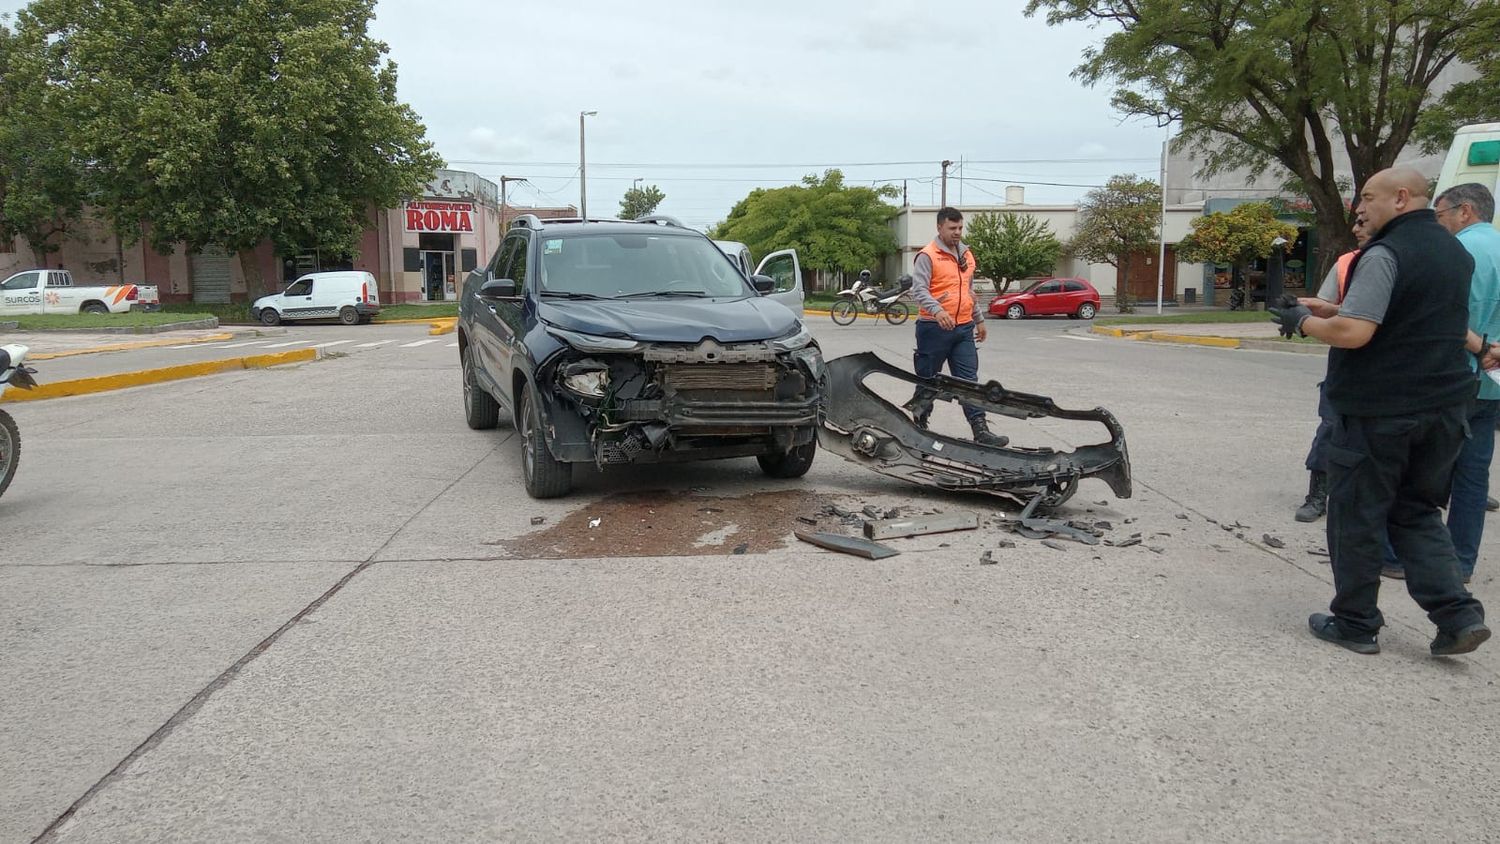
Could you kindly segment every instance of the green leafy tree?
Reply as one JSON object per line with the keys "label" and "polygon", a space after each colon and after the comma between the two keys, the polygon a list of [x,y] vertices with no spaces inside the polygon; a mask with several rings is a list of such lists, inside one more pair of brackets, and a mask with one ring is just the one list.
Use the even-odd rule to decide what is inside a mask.
{"label": "green leafy tree", "polygon": [[665,194],[655,184],[642,187],[633,187],[626,191],[620,203],[620,219],[633,220],[652,214],[665,198]]}
{"label": "green leafy tree", "polygon": [[1015,280],[1052,273],[1062,252],[1062,244],[1044,220],[1007,212],[998,214],[978,213],[967,223],[964,241],[974,253],[979,271],[992,281],[997,294],[1004,294]]}
{"label": "green leafy tree", "polygon": [[796,248],[804,267],[831,272],[841,272],[870,267],[882,256],[896,250],[896,241],[888,223],[897,210],[884,200],[900,195],[892,186],[877,188],[845,185],[841,171],[828,169],[821,178],[812,174],[803,178],[802,184],[772,189],[756,189],[733,207],[728,217],[710,232],[714,238],[743,242],[758,256],[783,248]]}
{"label": "green leafy tree", "polygon": [[371,208],[390,207],[415,194],[440,164],[415,113],[397,100],[395,66],[385,58],[386,45],[368,35],[375,0],[36,0],[18,16],[18,32],[40,43],[38,59],[75,128],[75,153],[86,161],[89,195],[126,235],[145,221],[153,246],[164,251],[180,241],[193,251],[213,243],[238,254],[251,295],[264,288],[252,249],[268,238],[283,253],[313,248],[353,253]]}
{"label": "green leafy tree", "polygon": [[1048,24],[1105,24],[1113,29],[1098,46],[1086,50],[1074,76],[1091,86],[1108,80],[1118,85],[1112,102],[1124,114],[1182,123],[1179,141],[1203,155],[1205,176],[1247,165],[1255,173],[1277,165],[1299,180],[1314,208],[1324,264],[1353,246],[1345,194],[1336,181],[1341,166],[1334,147],[1343,144],[1356,190],[1377,171],[1391,166],[1410,141],[1438,76],[1463,54],[1484,74],[1484,81],[1468,90],[1487,92],[1492,112],[1500,64],[1492,60],[1500,50],[1500,2],[1463,0],[1247,0],[1228,4],[1207,0],[1029,0],[1027,15],[1045,10]]}
{"label": "green leafy tree", "polygon": [[1217,212],[1192,220],[1192,232],[1177,244],[1176,253],[1179,260],[1229,265],[1238,279],[1243,267],[1252,261],[1270,256],[1276,248],[1275,242],[1278,237],[1283,240],[1282,250],[1289,252],[1297,239],[1299,231],[1295,225],[1279,220],[1271,203],[1256,202],[1242,204],[1226,212]]}
{"label": "green leafy tree", "polygon": [[0,24],[0,238],[9,241],[20,235],[45,267],[58,239],[73,227],[80,216],[84,201],[83,168],[72,142],[72,124],[60,106],[61,92],[49,84],[37,64],[42,48],[35,33],[14,34]]}
{"label": "green leafy tree", "polygon": [[1161,188],[1154,181],[1128,174],[1111,177],[1105,187],[1090,190],[1080,202],[1075,235],[1067,248],[1072,254],[1092,263],[1105,263],[1120,269],[1121,275],[1116,295],[1117,309],[1123,313],[1134,312],[1134,300],[1129,287],[1130,256],[1157,245],[1160,217]]}

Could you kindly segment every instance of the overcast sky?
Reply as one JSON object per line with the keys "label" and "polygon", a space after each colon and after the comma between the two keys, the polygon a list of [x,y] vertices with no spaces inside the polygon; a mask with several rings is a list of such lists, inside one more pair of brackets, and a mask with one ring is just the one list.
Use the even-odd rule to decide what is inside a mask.
{"label": "overcast sky", "polygon": [[[1109,108],[1109,90],[1085,88],[1069,76],[1083,50],[1104,34],[1079,24],[1053,28],[1023,16],[1021,0],[948,0],[942,3],[847,0],[731,2],[664,0],[641,4],[580,0],[564,3],[481,0],[380,0],[373,29],[399,67],[400,95],[416,109],[448,165],[497,179],[502,174],[525,177],[530,183],[510,188],[519,203],[577,204],[579,111],[598,110],[587,122],[590,215],[614,215],[621,195],[637,177],[667,193],[661,210],[698,227],[717,222],[754,187],[784,185],[829,167],[841,167],[850,183],[907,182],[913,204],[936,203],[939,161],[967,159],[961,199],[969,205],[998,200],[1007,184],[1052,182],[1092,186],[1119,172],[1156,175],[1163,130],[1137,121],[1125,123]],[[1088,187],[1026,184],[1028,202],[1072,202]],[[956,167],[949,188],[950,203],[961,198]],[[14,11],[25,3],[0,0],[0,11]]]}

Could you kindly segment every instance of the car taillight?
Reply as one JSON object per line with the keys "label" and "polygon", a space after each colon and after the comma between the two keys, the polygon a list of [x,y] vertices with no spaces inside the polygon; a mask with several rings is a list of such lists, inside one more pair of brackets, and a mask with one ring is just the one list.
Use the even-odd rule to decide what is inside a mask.
{"label": "car taillight", "polygon": [[138,288],[132,286],[129,290],[126,297],[128,301],[138,301]]}
{"label": "car taillight", "polygon": [[369,298],[368,287],[367,283],[363,283],[362,286],[361,297],[361,301],[367,302],[370,301]]}

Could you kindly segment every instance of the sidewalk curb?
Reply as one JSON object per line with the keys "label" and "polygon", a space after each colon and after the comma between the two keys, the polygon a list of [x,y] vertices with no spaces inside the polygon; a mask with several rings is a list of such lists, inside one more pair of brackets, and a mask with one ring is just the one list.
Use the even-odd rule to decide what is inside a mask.
{"label": "sidewalk curb", "polygon": [[221,333],[200,338],[186,339],[178,338],[115,344],[110,345],[28,355],[28,360],[42,361],[91,354],[170,346],[223,341],[233,339],[236,335],[232,333]]}
{"label": "sidewalk curb", "polygon": [[1231,349],[1243,349],[1308,354],[1325,354],[1328,348],[1321,344],[1305,344],[1267,338],[1234,338],[1211,335],[1183,335],[1148,328],[1142,329],[1126,329],[1103,326],[1091,326],[1090,333],[1121,339],[1148,341]]}
{"label": "sidewalk curb", "polygon": [[162,333],[167,331],[186,330],[205,330],[219,328],[221,323],[215,316],[205,319],[146,326],[104,326],[84,328],[27,329],[27,333],[53,333],[58,334],[81,333],[132,335]]}
{"label": "sidewalk curb", "polygon": [[258,369],[317,360],[322,356],[319,349],[306,348],[277,353],[223,359],[42,384],[30,390],[9,389],[0,400],[5,403],[42,400],[91,394],[205,376],[246,369]]}
{"label": "sidewalk curb", "polygon": [[377,325],[428,324],[431,328],[429,335],[440,335],[452,333],[456,330],[457,317],[437,317],[433,318],[384,320],[376,320],[372,324]]}

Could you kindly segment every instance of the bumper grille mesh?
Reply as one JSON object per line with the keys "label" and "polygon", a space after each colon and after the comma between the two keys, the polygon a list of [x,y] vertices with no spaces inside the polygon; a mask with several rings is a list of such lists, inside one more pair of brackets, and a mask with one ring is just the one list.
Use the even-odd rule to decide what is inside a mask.
{"label": "bumper grille mesh", "polygon": [[671,365],[664,367],[665,383],[672,389],[682,391],[717,390],[756,391],[769,391],[775,389],[777,382],[777,371],[775,366],[768,364],[709,364],[705,365]]}

